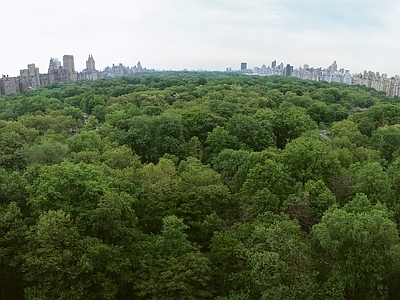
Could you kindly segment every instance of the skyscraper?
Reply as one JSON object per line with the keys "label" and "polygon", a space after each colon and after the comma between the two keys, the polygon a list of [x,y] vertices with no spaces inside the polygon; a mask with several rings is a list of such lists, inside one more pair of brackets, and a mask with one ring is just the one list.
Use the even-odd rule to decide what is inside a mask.
{"label": "skyscraper", "polygon": [[242,71],[247,69],[247,63],[243,62],[241,64],[241,69]]}
{"label": "skyscraper", "polygon": [[293,70],[293,66],[292,66],[289,64],[288,63],[284,70],[284,75],[287,76],[292,76]]}
{"label": "skyscraper", "polygon": [[98,73],[95,68],[95,61],[92,55],[89,55],[89,57],[87,61],[86,62],[86,69],[82,72],[85,79],[90,80],[97,80],[98,78]]}
{"label": "skyscraper", "polygon": [[87,61],[86,62],[86,69],[89,70],[94,71],[96,70],[95,66],[95,62],[92,55],[89,55],[89,57]]}
{"label": "skyscraper", "polygon": [[58,60],[57,58],[51,58],[49,64],[48,72],[49,74],[53,72],[53,71],[57,71],[61,66],[61,64]]}
{"label": "skyscraper", "polygon": [[69,77],[70,81],[77,81],[77,77],[74,65],[74,59],[73,55],[64,55],[63,58],[63,68],[68,71],[69,71]]}

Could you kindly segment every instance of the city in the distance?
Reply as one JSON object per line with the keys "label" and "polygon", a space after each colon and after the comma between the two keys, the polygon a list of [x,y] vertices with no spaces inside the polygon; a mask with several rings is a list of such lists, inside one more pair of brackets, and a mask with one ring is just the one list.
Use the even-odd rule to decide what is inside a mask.
{"label": "city in the distance", "polygon": [[[148,69],[142,66],[140,61],[133,67],[127,67],[120,63],[116,65],[109,66],[100,71],[95,68],[95,60],[90,54],[86,62],[86,68],[78,73],[75,69],[75,64],[73,55],[64,55],[62,63],[56,58],[50,58],[48,73],[41,73],[34,63],[27,65],[27,69],[20,70],[20,75],[16,77],[11,77],[7,75],[3,75],[0,79],[0,95],[7,95],[19,94],[28,90],[34,90],[42,86],[50,85],[56,82],[74,82],[81,79],[92,80],[132,75],[138,73],[142,73],[155,72],[155,69]],[[277,64],[275,59],[268,67],[264,64],[260,67],[248,68],[247,63],[242,61],[239,71],[230,67],[226,68],[226,73],[237,72],[249,75],[269,76],[274,75],[291,76],[306,80],[321,81],[340,83],[351,85],[363,85],[385,93],[389,96],[400,96],[400,76],[388,77],[387,74],[380,74],[379,72],[365,71],[358,73],[351,74],[347,69],[341,68],[339,69],[336,61],[326,68],[319,67],[317,68],[311,67],[307,64],[301,67],[295,69],[290,64],[284,65],[283,63]]]}

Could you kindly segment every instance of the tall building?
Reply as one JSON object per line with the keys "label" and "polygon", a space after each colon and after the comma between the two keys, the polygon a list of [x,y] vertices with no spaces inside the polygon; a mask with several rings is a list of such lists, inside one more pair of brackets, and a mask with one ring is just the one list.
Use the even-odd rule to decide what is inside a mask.
{"label": "tall building", "polygon": [[337,70],[337,66],[336,59],[332,64],[330,68],[332,73],[336,72]]}
{"label": "tall building", "polygon": [[30,89],[34,90],[38,88],[41,85],[40,78],[39,68],[36,67],[35,64],[28,64],[28,68],[20,70],[20,81],[22,85],[21,90],[26,90]]}
{"label": "tall building", "polygon": [[287,76],[292,76],[293,70],[293,66],[289,65],[291,64],[286,64],[288,65],[284,68],[284,75]]}
{"label": "tall building", "polygon": [[67,82],[71,81],[70,74],[70,72],[63,68],[57,58],[51,58],[49,63],[48,74],[47,78],[43,77],[42,75],[41,80],[41,81],[43,85],[50,85],[55,82]]}
{"label": "tall building", "polygon": [[77,75],[75,69],[74,63],[74,59],[73,55],[64,55],[63,58],[63,68],[69,72],[69,81],[77,81]]}
{"label": "tall building", "polygon": [[[79,75],[84,76],[82,78],[89,80],[96,80],[99,78],[98,73],[95,67],[95,61],[92,55],[89,55],[89,57],[87,61],[86,62],[86,69],[82,71],[82,73]],[[81,74],[83,73],[83,75]]]}
{"label": "tall building", "polygon": [[243,62],[241,64],[241,69],[242,71],[247,69],[247,63]]}
{"label": "tall building", "polygon": [[9,77],[8,75],[6,76],[2,75],[4,76],[0,79],[0,94],[7,95],[14,94],[18,94],[20,93],[19,78],[15,77]]}
{"label": "tall building", "polygon": [[49,64],[48,72],[49,74],[60,69],[61,65],[61,64],[58,60],[57,58],[51,58]]}
{"label": "tall building", "polygon": [[141,63],[140,60],[137,64],[136,69],[137,72],[142,72],[143,70],[142,65],[141,67]]}
{"label": "tall building", "polygon": [[271,64],[271,68],[274,69],[276,68],[276,60],[274,60]]}
{"label": "tall building", "polygon": [[92,55],[89,55],[89,57],[87,61],[86,62],[86,69],[88,70],[92,70],[92,71],[96,70],[95,65],[95,60],[94,60]]}

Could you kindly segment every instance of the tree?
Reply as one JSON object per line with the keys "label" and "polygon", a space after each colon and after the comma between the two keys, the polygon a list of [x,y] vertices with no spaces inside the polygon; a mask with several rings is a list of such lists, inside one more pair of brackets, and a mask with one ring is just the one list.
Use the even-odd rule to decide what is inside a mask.
{"label": "tree", "polygon": [[92,151],[96,151],[100,152],[102,149],[102,144],[101,137],[94,131],[86,131],[75,135],[69,139],[68,140],[68,152],[72,153],[73,152],[77,153],[80,152],[87,150]]}
{"label": "tree", "polygon": [[212,130],[214,131],[207,133],[207,138],[205,143],[204,156],[204,162],[211,162],[214,157],[224,149],[239,149],[239,142],[235,136],[231,136],[228,131],[222,127],[218,126]]}
{"label": "tree", "polygon": [[207,133],[212,131],[215,127],[224,125],[225,119],[216,114],[210,112],[210,111],[196,107],[195,108],[182,112],[182,122],[186,129],[189,137],[194,137],[194,136],[198,137],[201,143],[204,143],[207,137]]}
{"label": "tree", "polygon": [[0,286],[1,299],[23,299],[22,294],[23,292],[21,262],[22,263],[21,257],[25,251],[27,227],[23,220],[21,211],[17,204],[14,201],[9,204],[0,206]]}
{"label": "tree", "polygon": [[329,299],[389,299],[390,290],[397,287],[393,286],[393,280],[397,275],[399,270],[393,270],[392,266],[400,257],[399,252],[395,250],[398,246],[399,240],[396,224],[390,220],[389,213],[385,207],[380,204],[372,205],[365,195],[359,194],[341,209],[334,207],[330,208],[324,215],[320,223],[313,227],[313,237],[316,243],[316,251],[320,264],[321,276],[326,295]]}
{"label": "tree", "polygon": [[360,132],[357,126],[357,124],[350,120],[344,120],[337,122],[333,123],[331,128],[330,131],[330,136],[333,140],[345,137],[347,137],[351,144],[353,144],[358,147],[366,145],[367,141],[368,138]]}
{"label": "tree", "polygon": [[235,224],[229,231],[216,233],[213,239],[211,257],[218,257],[218,270],[225,273],[219,274],[228,288],[227,294],[239,293],[245,291],[249,293],[249,299],[321,299],[316,279],[316,271],[312,261],[311,250],[304,233],[300,229],[299,225],[295,221],[289,220],[287,216],[278,216],[269,212],[258,218],[253,224]]}
{"label": "tree", "polygon": [[277,144],[278,148],[283,149],[286,145],[286,144],[299,137],[305,132],[311,130],[316,130],[318,127],[316,123],[305,113],[305,110],[294,106],[287,105],[283,103],[278,110],[275,111],[274,118],[272,122],[273,131],[275,135],[277,140]]}
{"label": "tree", "polygon": [[389,162],[396,158],[400,153],[398,150],[400,146],[400,125],[396,124],[397,125],[387,125],[383,127],[378,128],[377,130],[373,132],[371,138],[369,142],[372,148],[380,151],[383,157]]}
{"label": "tree", "polygon": [[131,149],[125,146],[121,146],[119,147],[113,148],[106,151],[102,153],[101,158],[101,162],[102,160],[105,164],[114,169],[122,169],[136,166],[140,165],[140,160],[139,156],[135,155],[133,155],[133,153]]}
{"label": "tree", "polygon": [[203,165],[197,160],[188,159],[182,162],[178,168],[179,176],[176,193],[171,195],[169,202],[174,206],[174,214],[184,219],[185,223],[189,225],[188,233],[191,241],[195,241],[202,246],[208,246],[208,242],[212,235],[214,230],[219,230],[223,219],[230,217],[236,206],[236,204],[231,197],[228,187],[222,183],[220,175],[209,167]]}
{"label": "tree", "polygon": [[336,155],[329,146],[328,142],[318,137],[311,137],[304,136],[296,139],[290,143],[282,153],[280,159],[287,167],[292,177],[304,184],[309,180],[322,180],[326,183],[330,183],[333,178],[341,173],[341,166],[337,156]]}
{"label": "tree", "polygon": [[134,199],[125,193],[118,194],[110,192],[102,196],[96,208],[91,213],[90,219],[91,227],[88,231],[91,235],[100,239],[105,243],[109,245],[126,246],[126,248],[131,247],[134,242],[135,236],[137,233],[137,223],[138,221],[133,208]]}
{"label": "tree", "polygon": [[171,195],[173,195],[177,187],[178,181],[178,177],[174,163],[170,160],[163,158],[161,158],[157,165],[151,163],[146,165],[138,171],[138,184],[140,188],[137,201],[134,205],[134,209],[137,216],[138,216],[139,226],[144,233],[159,233],[162,225],[162,218],[173,213],[174,204],[170,199]]}
{"label": "tree", "polygon": [[307,113],[313,121],[314,121],[319,125],[324,124],[328,124],[330,120],[328,118],[328,106],[324,103],[320,101],[317,101],[313,103],[307,108]]}
{"label": "tree", "polygon": [[0,135],[0,167],[4,168],[9,171],[16,170],[21,170],[25,168],[26,164],[24,154],[22,150],[24,144],[23,143],[20,136],[14,132],[6,132],[1,134]]}
{"label": "tree", "polygon": [[247,161],[250,154],[250,152],[245,150],[240,150],[224,149],[213,159],[212,164],[212,168],[220,174],[222,179],[224,183],[228,185],[231,190],[235,189],[236,192],[236,175],[240,167],[244,165]]}
{"label": "tree", "polygon": [[27,188],[30,195],[27,201],[30,206],[32,211],[32,215],[37,216],[46,211],[63,209],[64,212],[70,214],[74,217],[86,215],[87,211],[96,207],[100,198],[108,189],[105,176],[99,169],[92,165],[88,165],[83,163],[75,164],[68,162],[64,162],[59,165],[47,166],[41,167],[37,178]]}
{"label": "tree", "polygon": [[154,160],[158,155],[154,146],[153,147],[154,139],[154,134],[152,133],[153,127],[153,123],[151,117],[139,116],[138,117],[134,117],[129,120],[129,130],[125,134],[124,139],[124,143],[130,147],[134,152],[142,158],[142,162],[149,162]]}
{"label": "tree", "polygon": [[16,171],[12,172],[8,172],[4,169],[0,168],[0,205],[8,204],[12,202],[16,202],[19,208],[23,210],[24,214],[26,211],[26,199],[28,195],[26,188],[28,184],[27,182],[21,173]]}
{"label": "tree", "polygon": [[394,208],[396,204],[394,200],[389,181],[388,174],[385,172],[380,164],[376,162],[372,162],[364,165],[356,172],[355,183],[352,188],[354,193],[362,193],[366,195],[371,202],[371,203],[375,204],[379,202],[384,203],[390,208]]}
{"label": "tree", "polygon": [[27,160],[29,164],[36,164],[34,163],[45,165],[51,165],[60,163],[65,157],[67,152],[68,146],[52,139],[44,138],[37,144],[24,147],[24,152]]}
{"label": "tree", "polygon": [[101,105],[105,105],[107,100],[106,96],[102,95],[96,95],[92,93],[94,92],[87,92],[81,96],[81,101],[80,105],[82,110],[83,111],[89,114],[91,114],[93,109],[97,106]]}
{"label": "tree", "polygon": [[269,147],[275,147],[276,145],[272,131],[264,127],[253,117],[239,114],[237,114],[230,118],[227,123],[226,128],[230,134],[230,135],[235,136],[241,145],[241,148],[248,150],[260,151],[264,150]]}
{"label": "tree", "polygon": [[262,214],[267,211],[278,212],[282,204],[282,202],[292,191],[292,181],[285,170],[283,165],[267,158],[263,163],[259,163],[250,169],[246,179],[240,192],[242,199],[242,203],[249,206],[250,212],[255,215]]}
{"label": "tree", "polygon": [[131,266],[130,261],[122,256],[120,247],[103,244],[100,240],[88,237],[82,238],[70,217],[61,210],[43,213],[28,238],[28,251],[24,256],[25,280],[31,284],[25,290],[26,299],[88,299],[92,300],[99,299],[109,300],[114,299],[117,295],[131,279]]}
{"label": "tree", "polygon": [[198,251],[188,240],[184,231],[187,227],[182,220],[174,216],[168,216],[163,219],[163,224],[162,235],[155,238],[155,241],[149,241],[155,254],[151,255],[147,255],[146,259],[141,260],[133,283],[133,287],[138,299],[184,299],[188,300],[201,299],[208,299],[212,296],[213,292],[210,284],[212,277],[211,261]]}
{"label": "tree", "polygon": [[158,154],[158,158],[162,156],[167,153],[170,154],[175,155],[181,159],[185,158],[187,153],[187,149],[185,137],[186,133],[183,125],[180,116],[170,115],[165,114],[154,118],[153,133],[154,145],[157,150]]}
{"label": "tree", "polygon": [[187,146],[188,150],[188,156],[190,156],[198,159],[201,161],[203,157],[203,148],[201,143],[197,136],[194,136],[190,138],[190,139]]}

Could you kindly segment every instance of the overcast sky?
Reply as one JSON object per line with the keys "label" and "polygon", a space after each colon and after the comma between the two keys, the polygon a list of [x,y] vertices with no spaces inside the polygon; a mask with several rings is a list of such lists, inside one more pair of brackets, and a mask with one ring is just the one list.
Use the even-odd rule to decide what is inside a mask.
{"label": "overcast sky", "polygon": [[133,66],[140,60],[144,67],[158,69],[223,70],[227,67],[239,70],[241,62],[247,62],[249,67],[268,65],[274,60],[298,67],[306,63],[314,67],[327,67],[336,59],[339,68],[349,69],[351,73],[361,72],[365,69],[393,75],[400,74],[400,17],[400,0],[113,0],[109,1],[77,0],[62,1],[44,0],[20,0],[2,2],[0,13],[2,28],[0,35],[0,73],[15,76],[30,63],[35,63],[42,73],[46,73],[50,57],[58,58],[61,62],[64,54],[74,54],[76,71],[83,70],[89,54],[93,54],[97,69],[102,69],[108,65],[122,63],[127,66]]}

